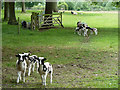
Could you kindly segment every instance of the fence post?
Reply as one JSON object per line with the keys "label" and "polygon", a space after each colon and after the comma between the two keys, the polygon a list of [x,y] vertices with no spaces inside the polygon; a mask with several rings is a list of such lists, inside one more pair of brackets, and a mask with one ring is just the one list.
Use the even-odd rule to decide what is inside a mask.
{"label": "fence post", "polygon": [[31,28],[33,31],[33,15],[31,15]]}
{"label": "fence post", "polygon": [[37,29],[38,28],[37,25],[37,13],[35,13],[35,28]]}
{"label": "fence post", "polygon": [[60,13],[61,17],[61,25],[62,23],[62,12]]}
{"label": "fence post", "polygon": [[18,35],[20,32],[20,25],[19,21],[20,21],[18,16]]}
{"label": "fence post", "polygon": [[40,14],[38,12],[37,16],[38,22],[38,30],[40,27],[40,19],[38,15]]}
{"label": "fence post", "polygon": [[62,23],[62,12],[60,13],[61,17],[61,25],[64,29],[64,27]]}

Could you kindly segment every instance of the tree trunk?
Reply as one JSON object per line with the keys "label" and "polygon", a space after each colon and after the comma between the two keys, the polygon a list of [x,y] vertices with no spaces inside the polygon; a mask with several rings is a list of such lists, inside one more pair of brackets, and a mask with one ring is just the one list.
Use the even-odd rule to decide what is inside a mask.
{"label": "tree trunk", "polygon": [[23,0],[22,5],[22,13],[25,13],[26,11],[25,6],[25,2]]}
{"label": "tree trunk", "polygon": [[[46,2],[45,13],[46,14],[52,14],[52,2]],[[52,22],[52,16],[45,16],[44,23],[45,24],[49,23],[49,25],[43,25],[45,26],[49,26],[53,25]],[[49,19],[46,18],[50,17],[49,18]],[[48,20],[49,20],[49,21],[48,22]]]}
{"label": "tree trunk", "polygon": [[4,21],[8,21],[9,19],[9,2],[4,2]]}
{"label": "tree trunk", "polygon": [[0,0],[0,7],[1,5],[0,10],[0,24],[2,21],[1,16],[1,12],[2,4]]}
{"label": "tree trunk", "polygon": [[[48,0],[46,0],[45,14],[52,14],[53,11],[55,12],[57,11],[57,1],[56,2],[50,2]],[[48,16],[45,16],[45,18],[44,21],[46,21],[44,24],[49,23],[49,25],[47,25],[48,26],[54,25],[52,24],[52,16],[50,16],[48,15]],[[46,18],[50,17],[49,19],[46,20]],[[46,25],[45,26],[46,26]]]}
{"label": "tree trunk", "polygon": [[9,2],[9,19],[8,24],[15,25],[17,25],[18,24],[16,20],[15,11],[15,2]]}

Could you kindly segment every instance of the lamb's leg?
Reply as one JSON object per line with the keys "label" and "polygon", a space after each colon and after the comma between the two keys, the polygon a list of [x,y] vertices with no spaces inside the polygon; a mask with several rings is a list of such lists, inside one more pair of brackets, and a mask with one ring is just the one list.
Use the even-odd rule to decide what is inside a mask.
{"label": "lamb's leg", "polygon": [[79,35],[81,35],[81,30],[77,31],[79,32]]}
{"label": "lamb's leg", "polygon": [[46,85],[46,82],[47,72],[44,76],[43,74],[43,85],[47,86]]}
{"label": "lamb's leg", "polygon": [[30,76],[31,70],[31,62],[29,66],[28,76]]}
{"label": "lamb's leg", "polygon": [[21,71],[18,71],[18,75],[17,82],[18,84],[20,79],[21,81]]}
{"label": "lamb's leg", "polygon": [[25,82],[25,77],[26,69],[23,73],[23,82]]}
{"label": "lamb's leg", "polygon": [[40,73],[38,71],[39,65],[38,61],[37,63],[37,73]]}
{"label": "lamb's leg", "polygon": [[52,83],[52,71],[50,74],[50,83]]}
{"label": "lamb's leg", "polygon": [[34,62],[33,65],[32,71],[34,72],[35,64]]}
{"label": "lamb's leg", "polygon": [[43,85],[43,75],[41,75],[41,80]]}

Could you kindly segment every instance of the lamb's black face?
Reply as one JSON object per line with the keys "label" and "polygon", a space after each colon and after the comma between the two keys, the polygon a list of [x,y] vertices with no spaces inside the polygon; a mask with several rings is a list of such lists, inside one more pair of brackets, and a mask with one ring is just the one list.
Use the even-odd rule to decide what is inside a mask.
{"label": "lamb's black face", "polygon": [[18,60],[23,61],[24,61],[24,60],[26,56],[23,54],[19,54],[15,56],[18,57]]}
{"label": "lamb's black face", "polygon": [[36,60],[33,56],[29,56],[29,59],[30,61],[35,63],[36,61]]}
{"label": "lamb's black face", "polygon": [[33,59],[38,59],[37,55],[31,55],[35,58]]}
{"label": "lamb's black face", "polygon": [[32,54],[30,53],[21,53],[23,54],[27,57],[28,57]]}
{"label": "lamb's black face", "polygon": [[40,62],[38,63],[44,65],[44,61],[47,60],[46,58],[42,57],[37,57],[39,58],[35,58]]}

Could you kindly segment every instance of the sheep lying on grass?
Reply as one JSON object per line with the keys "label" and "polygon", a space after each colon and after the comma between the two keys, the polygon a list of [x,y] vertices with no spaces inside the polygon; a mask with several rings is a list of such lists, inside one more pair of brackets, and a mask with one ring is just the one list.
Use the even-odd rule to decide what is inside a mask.
{"label": "sheep lying on grass", "polygon": [[52,76],[53,70],[52,66],[49,62],[45,62],[45,63],[43,62],[47,59],[43,57],[40,57],[38,58],[37,59],[39,63],[39,66],[38,71],[41,76],[42,82],[42,84],[46,86],[46,79],[49,72],[50,75],[50,83],[52,83]]}
{"label": "sheep lying on grass", "polygon": [[[26,21],[22,21],[21,23],[23,28],[31,29],[31,23]],[[35,26],[33,26],[33,31],[35,28]]]}
{"label": "sheep lying on grass", "polygon": [[87,36],[88,38],[89,34],[89,31],[92,35],[94,33],[96,36],[98,32],[96,28],[91,28],[85,23],[83,23],[79,21],[78,23],[77,21],[77,26],[75,30],[75,33],[76,31],[78,35],[82,35],[83,33],[83,36]]}
{"label": "sheep lying on grass", "polygon": [[75,12],[71,11],[71,14],[76,15],[77,15],[77,12]]}

